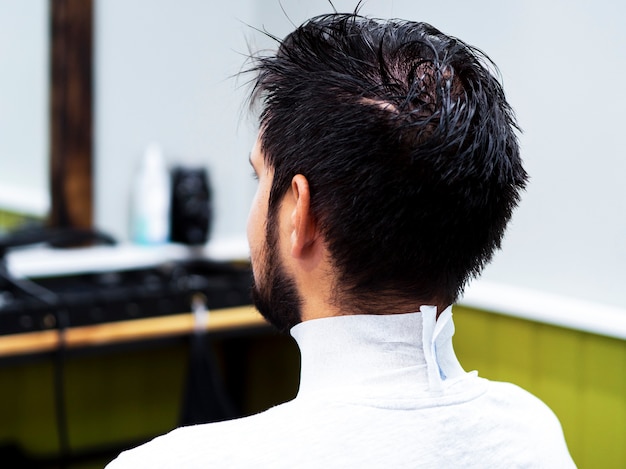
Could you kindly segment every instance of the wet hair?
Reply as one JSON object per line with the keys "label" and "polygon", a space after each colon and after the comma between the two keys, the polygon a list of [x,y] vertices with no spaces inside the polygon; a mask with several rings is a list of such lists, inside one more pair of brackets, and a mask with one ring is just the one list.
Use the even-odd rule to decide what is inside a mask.
{"label": "wet hair", "polygon": [[274,173],[269,202],[269,213],[276,212],[295,174],[302,174],[309,180],[312,212],[327,244],[337,276],[336,291],[338,300],[347,300],[362,312],[382,312],[388,302],[416,299],[429,304],[447,305],[457,300],[468,280],[479,274],[501,244],[504,231],[528,178],[520,159],[514,113],[506,101],[494,64],[480,51],[426,23],[397,20],[378,20],[354,14],[334,14],[313,17],[281,41],[276,54],[254,57],[252,101],[260,105],[261,148]]}

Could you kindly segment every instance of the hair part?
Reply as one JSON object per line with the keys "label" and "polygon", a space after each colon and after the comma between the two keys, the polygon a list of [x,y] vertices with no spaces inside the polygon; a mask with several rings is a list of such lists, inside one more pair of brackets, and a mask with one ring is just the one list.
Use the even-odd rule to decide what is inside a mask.
{"label": "hair part", "polygon": [[352,14],[333,14],[314,17],[285,38],[274,55],[254,58],[252,102],[261,102],[261,147],[274,174],[268,210],[276,211],[295,174],[302,174],[308,179],[311,192],[311,208],[328,245],[337,275],[337,297],[366,312],[379,312],[392,298],[446,305],[457,300],[468,280],[478,275],[500,246],[505,229],[527,180],[519,154],[516,122],[496,75],[497,68],[482,52],[424,23],[399,20],[383,21]]}

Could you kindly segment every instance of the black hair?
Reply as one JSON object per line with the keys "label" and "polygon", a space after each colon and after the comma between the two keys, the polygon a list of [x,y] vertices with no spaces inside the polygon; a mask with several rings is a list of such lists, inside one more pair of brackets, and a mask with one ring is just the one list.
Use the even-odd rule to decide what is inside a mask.
{"label": "black hair", "polygon": [[313,17],[281,41],[276,54],[255,57],[252,100],[261,104],[261,147],[274,175],[269,204],[270,213],[277,209],[295,174],[302,174],[309,180],[312,212],[323,234],[336,270],[338,299],[348,299],[363,312],[378,312],[391,298],[418,299],[424,303],[446,305],[455,302],[469,279],[478,275],[500,245],[507,224],[527,179],[519,154],[516,121],[498,80],[496,67],[482,52],[424,23],[399,20],[377,20],[354,14],[333,14]]}

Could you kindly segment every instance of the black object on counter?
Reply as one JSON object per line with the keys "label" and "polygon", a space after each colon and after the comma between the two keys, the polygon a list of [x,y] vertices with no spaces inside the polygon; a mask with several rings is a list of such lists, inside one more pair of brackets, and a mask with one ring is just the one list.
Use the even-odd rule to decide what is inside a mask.
{"label": "black object on counter", "polygon": [[177,167],[172,170],[172,191],[170,225],[170,239],[174,242],[190,245],[200,245],[208,242],[212,221],[212,193],[206,168],[191,168]]}

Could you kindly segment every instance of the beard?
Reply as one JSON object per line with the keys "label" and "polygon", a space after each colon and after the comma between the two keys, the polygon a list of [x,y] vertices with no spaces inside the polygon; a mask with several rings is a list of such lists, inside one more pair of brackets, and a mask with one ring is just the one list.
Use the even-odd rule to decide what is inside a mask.
{"label": "beard", "polygon": [[[279,254],[276,223],[272,223],[276,217],[269,215],[266,233],[266,243],[257,262],[257,269],[261,272],[254,272],[254,280],[252,288],[252,299],[255,306],[264,318],[281,332],[288,333],[291,328],[301,322],[301,299],[294,280],[286,273]],[[264,264],[262,269],[258,261]]]}

